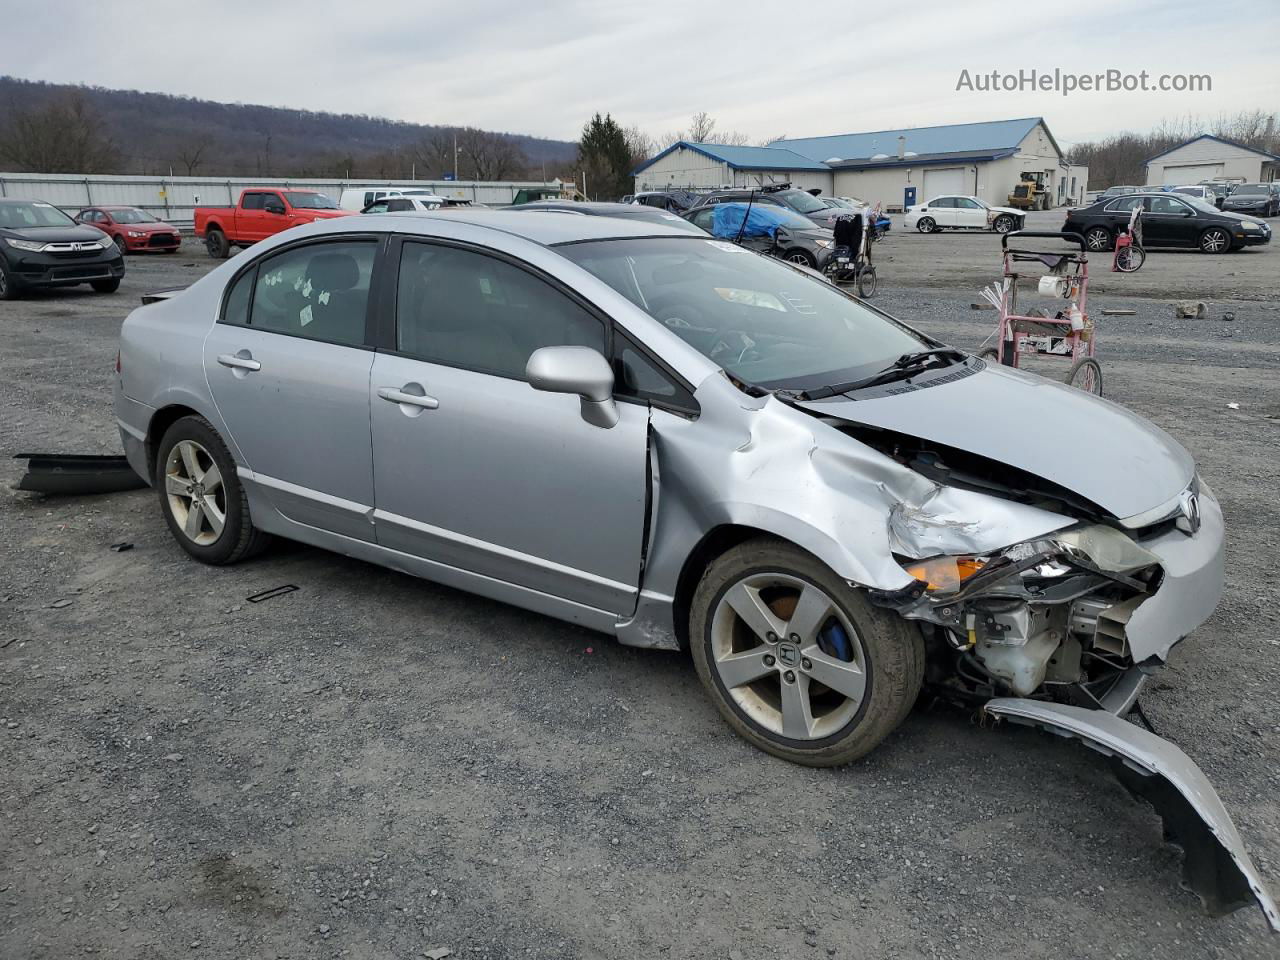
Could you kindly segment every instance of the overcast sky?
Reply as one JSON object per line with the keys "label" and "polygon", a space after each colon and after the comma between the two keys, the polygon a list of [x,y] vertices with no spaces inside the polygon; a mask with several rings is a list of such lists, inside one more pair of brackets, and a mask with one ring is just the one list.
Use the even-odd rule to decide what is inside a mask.
{"label": "overcast sky", "polygon": [[[1244,109],[1280,110],[1280,4],[1271,0],[1110,0],[1039,4],[934,0],[788,3],[604,0],[490,0],[357,3],[325,0],[186,4],[148,1],[59,3],[0,0],[5,36],[0,72],[31,79],[175,93],[216,100],[378,115],[415,122],[466,125],[575,140],[586,118],[597,109],[661,137],[701,110],[756,140],[1042,115],[1063,145],[1192,114],[1207,118]],[[960,75],[1031,69],[1084,73],[1107,71],[1210,74],[1212,91],[1191,93],[957,92]]]}

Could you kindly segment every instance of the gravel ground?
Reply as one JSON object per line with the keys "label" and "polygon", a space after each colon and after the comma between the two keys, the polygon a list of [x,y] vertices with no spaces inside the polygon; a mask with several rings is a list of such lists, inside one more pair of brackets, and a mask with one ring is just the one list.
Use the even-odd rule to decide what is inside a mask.
{"label": "gravel ground", "polygon": [[[864,761],[836,771],[800,769],[754,751],[722,725],[684,656],[624,649],[603,636],[337,556],[283,543],[258,560],[226,570],[196,566],[167,535],[151,491],[87,498],[44,498],[5,490],[0,512],[0,957],[242,958],[577,957],[1273,957],[1277,953],[1256,909],[1211,921],[1179,883],[1179,854],[1162,844],[1159,817],[1130,798],[1091,751],[1026,729],[984,727],[958,709],[923,703],[896,734]],[[1280,304],[1275,302],[1276,249],[1222,257],[1155,253],[1136,279],[1100,272],[1095,309],[1113,303],[1137,314],[1099,320],[1106,393],[1177,434],[1224,502],[1230,537],[1226,596],[1214,617],[1183,645],[1143,699],[1157,730],[1184,748],[1215,783],[1272,889],[1280,892],[1279,625],[1280,598]],[[118,324],[142,291],[190,281],[212,265],[190,242],[177,257],[133,258],[119,295],[72,290],[0,305],[0,431],[6,451],[116,452],[109,398]],[[968,307],[1000,268],[993,236],[893,236],[880,248],[881,306],[956,344],[975,348],[994,326],[994,313]],[[1160,286],[1171,271],[1213,291],[1207,320],[1176,320]],[[300,590],[257,605],[244,598],[283,583]],[[5,486],[20,475],[13,462],[0,469]]]}

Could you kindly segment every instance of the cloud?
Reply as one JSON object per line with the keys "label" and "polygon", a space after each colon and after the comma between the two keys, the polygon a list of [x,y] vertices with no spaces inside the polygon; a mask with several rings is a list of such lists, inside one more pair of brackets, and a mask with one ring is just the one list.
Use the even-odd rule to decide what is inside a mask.
{"label": "cloud", "polygon": [[[571,140],[597,109],[656,134],[681,127],[700,109],[758,139],[784,132],[790,136],[1043,115],[1061,141],[1072,142],[1192,114],[1209,117],[1246,108],[1276,109],[1280,83],[1267,55],[1206,40],[1204,10],[1198,3],[1091,0],[1025,17],[1003,2],[923,0],[907,5],[843,4],[781,7],[758,0],[741,0],[731,8],[691,0],[605,3],[576,0],[537,4],[514,0],[431,3],[395,0],[366,7],[347,2],[176,4],[156,1],[68,6],[0,0],[0,17],[8,30],[4,71],[26,78],[168,92],[218,100],[378,115],[424,123],[464,124]],[[1212,91],[1200,93],[1076,93],[956,91],[959,73],[1056,69],[1077,73],[1185,71],[1212,75]],[[1280,5],[1221,0],[1214,7],[1215,30],[1240,21],[1255,38],[1280,36]]]}

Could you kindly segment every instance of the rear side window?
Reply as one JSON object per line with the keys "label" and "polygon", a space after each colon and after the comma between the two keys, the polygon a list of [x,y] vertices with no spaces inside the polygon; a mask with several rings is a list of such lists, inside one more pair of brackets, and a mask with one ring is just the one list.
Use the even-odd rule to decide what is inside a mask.
{"label": "rear side window", "polygon": [[239,323],[263,330],[351,346],[363,346],[366,341],[366,317],[377,242],[360,240],[316,244],[294,248],[266,259],[239,279],[228,295],[223,320],[228,323]]}
{"label": "rear side window", "polygon": [[401,198],[388,200],[387,207],[387,212],[395,212],[412,211],[414,207],[412,200]]}
{"label": "rear side window", "polygon": [[411,242],[402,247],[396,310],[398,350],[421,359],[523,381],[529,356],[539,347],[561,345],[586,345],[604,353],[605,326],[572,299],[535,275],[507,261],[466,249]]}
{"label": "rear side window", "polygon": [[242,204],[242,208],[247,210],[254,209],[263,209],[266,195],[261,193],[249,193],[244,196]]}

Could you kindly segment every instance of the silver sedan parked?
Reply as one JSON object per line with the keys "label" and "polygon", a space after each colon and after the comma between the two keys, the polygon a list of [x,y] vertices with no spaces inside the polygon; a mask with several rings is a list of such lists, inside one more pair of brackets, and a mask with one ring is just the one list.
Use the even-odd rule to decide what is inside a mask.
{"label": "silver sedan parked", "polygon": [[[1207,819],[1213,791],[1178,749],[1121,720],[1145,678],[1216,606],[1223,578],[1223,513],[1183,448],[1158,428],[1115,404],[951,349],[803,272],[740,247],[656,223],[538,212],[342,218],[288,231],[243,252],[174,298],[137,309],[124,323],[115,409],[130,463],[158,489],[161,511],[178,543],[197,560],[220,565],[248,558],[275,535],[323,547],[610,633],[627,645],[688,650],[713,703],[736,732],[768,752],[800,763],[829,766],[862,756],[901,723],[925,684],[936,694],[1099,744],[1147,773],[1155,797],[1172,782]],[[1237,837],[1209,829],[1245,890],[1269,905]],[[1224,902],[1239,898],[1218,867],[1197,879]]]}

